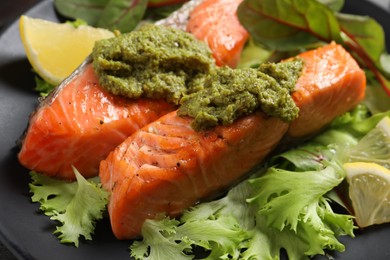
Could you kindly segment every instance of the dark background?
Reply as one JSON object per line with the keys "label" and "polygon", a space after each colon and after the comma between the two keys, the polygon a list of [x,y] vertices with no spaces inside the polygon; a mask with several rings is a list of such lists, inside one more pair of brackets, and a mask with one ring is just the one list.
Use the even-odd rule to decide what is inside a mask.
{"label": "dark background", "polygon": [[[0,0],[0,32],[2,32],[7,26],[9,24],[16,19],[25,11],[42,0]],[[16,260],[16,257],[12,255],[8,249],[0,242],[0,260]]]}
{"label": "dark background", "polygon": [[[6,26],[19,17],[19,16],[31,7],[42,0],[0,0],[0,33],[8,27]],[[4,245],[0,241],[0,260],[16,260],[16,257],[12,255]],[[390,9],[390,0],[369,0],[378,4],[382,7]]]}
{"label": "dark background", "polygon": [[1,0],[0,3],[0,27],[2,30],[4,26],[12,21],[29,8],[35,4],[41,1],[42,0]]}

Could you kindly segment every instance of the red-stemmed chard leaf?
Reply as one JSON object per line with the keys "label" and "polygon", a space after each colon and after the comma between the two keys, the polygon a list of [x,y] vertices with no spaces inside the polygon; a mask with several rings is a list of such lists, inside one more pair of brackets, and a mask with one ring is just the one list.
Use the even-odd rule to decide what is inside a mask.
{"label": "red-stemmed chard leaf", "polygon": [[122,32],[128,32],[134,29],[142,19],[147,8],[148,0],[54,0],[54,4],[57,11],[62,15],[68,18],[75,19],[82,19],[92,26],[100,27],[112,30],[118,30]]}
{"label": "red-stemmed chard leaf", "polygon": [[332,10],[336,12],[340,11],[343,7],[345,2],[344,0],[319,0],[317,1],[327,6]]}
{"label": "red-stemmed chard leaf", "polygon": [[118,30],[122,32],[128,32],[133,30],[138,24],[141,21],[146,10],[148,1],[146,0],[110,0],[106,6],[103,12],[98,21],[97,26],[114,30]]}
{"label": "red-stemmed chard leaf", "polygon": [[367,16],[361,16],[337,13],[337,16],[341,29],[343,33],[344,43],[355,55],[357,55],[362,64],[361,65],[366,67],[371,70],[388,95],[390,95],[390,83],[388,79],[390,76],[390,55],[386,52],[385,35],[382,26],[373,19]]}
{"label": "red-stemmed chard leaf", "polygon": [[317,42],[319,40],[341,42],[340,29],[336,18],[333,11],[325,5],[313,0],[303,0],[299,1],[289,0],[245,0],[239,7],[237,13],[241,23],[248,30],[255,41],[264,45],[269,48],[281,51],[287,51],[301,48]]}
{"label": "red-stemmed chard leaf", "polygon": [[103,11],[105,7],[110,0],[54,0],[54,5],[56,10],[62,15],[68,18],[77,19],[77,18],[81,19],[85,21],[90,25],[94,26],[97,22]]}
{"label": "red-stemmed chard leaf", "polygon": [[390,96],[390,56],[386,50],[385,39],[383,29],[380,24],[370,17],[337,13],[344,1],[340,0],[302,0],[298,1],[294,0],[244,0],[238,9],[238,16],[242,24],[250,33],[255,42],[272,50],[281,51],[290,51],[307,49],[312,44],[320,42],[329,42],[334,41],[345,46],[359,62],[361,66],[370,69],[389,96]]}

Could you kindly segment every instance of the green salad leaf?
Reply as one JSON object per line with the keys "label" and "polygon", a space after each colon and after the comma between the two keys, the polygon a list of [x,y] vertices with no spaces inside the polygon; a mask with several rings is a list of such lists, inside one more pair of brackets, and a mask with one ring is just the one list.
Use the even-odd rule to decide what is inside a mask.
{"label": "green salad leaf", "polygon": [[375,79],[375,76],[370,72],[372,71],[366,71],[367,83],[366,93],[365,98],[363,102],[368,108],[374,114],[390,110],[390,100],[388,96],[381,86],[379,82]]}
{"label": "green salad leaf", "polygon": [[[156,219],[146,221],[142,228],[142,240],[135,240],[130,247],[131,256],[137,259],[193,259],[196,255],[197,259],[278,259],[283,248],[290,259],[304,259],[319,254],[325,254],[325,250],[336,250],[342,252],[346,247],[338,240],[340,236],[354,236],[353,217],[347,213],[342,214],[334,212],[332,208],[332,199],[335,194],[330,194],[344,179],[344,172],[341,165],[346,159],[345,154],[385,116],[390,115],[390,111],[372,115],[364,105],[359,105],[353,110],[335,119],[328,129],[306,143],[275,156],[261,165],[248,180],[243,181],[221,198],[213,201],[201,203],[185,211],[180,219],[170,218],[162,215]],[[100,219],[107,203],[108,193],[101,188],[97,179],[86,180],[76,171],[77,182],[67,183],[32,172],[33,181],[30,185],[33,202],[39,202],[44,213],[62,224],[56,230],[62,243],[72,243],[78,247],[80,235],[89,240],[93,232],[96,221]]]}
{"label": "green salad leaf", "polygon": [[152,1],[148,0],[148,7],[145,14],[145,19],[148,20],[155,21],[166,18],[181,7],[187,0],[175,0],[169,1],[171,0],[165,1],[166,0],[158,1]]}
{"label": "green salad leaf", "polygon": [[133,30],[138,24],[142,19],[145,13],[147,5],[148,0],[132,0],[128,1],[120,0],[110,0],[105,7],[97,22],[96,26],[113,30],[118,30],[122,32],[128,32]]}
{"label": "green salad leaf", "polygon": [[[312,198],[318,195],[308,197],[314,200],[313,205],[308,211],[312,218],[308,222],[305,217],[298,219],[296,229],[277,229],[267,224],[273,217],[286,213],[282,211],[263,214],[261,205],[253,199],[249,204],[246,199],[256,194],[258,190],[264,188],[257,178],[250,181],[245,181],[230,191],[226,196],[219,200],[200,204],[186,212],[179,221],[169,219],[159,220],[149,220],[144,224],[142,232],[143,240],[134,242],[131,246],[131,255],[137,259],[159,259],[155,256],[162,255],[167,247],[172,257],[182,256],[182,259],[192,259],[193,254],[192,247],[201,247],[209,253],[204,259],[280,259],[280,249],[285,248],[290,259],[301,259],[306,256],[324,254],[324,248],[343,251],[345,247],[337,240],[336,236],[347,234],[352,236],[353,224],[351,216],[334,214],[327,200],[320,196],[318,200]],[[300,193],[305,193],[307,188],[318,175],[301,180],[301,185],[306,188]],[[330,174],[325,176],[321,179],[326,179],[335,184],[340,181],[340,177],[335,177]],[[297,198],[290,198],[283,202],[300,204]],[[332,185],[326,186],[319,191],[325,193]],[[289,183],[290,179],[284,179],[282,183]],[[281,185],[280,181],[276,181],[277,185]]]}
{"label": "green salad leaf", "polygon": [[385,50],[385,43],[384,32],[382,26],[377,22],[373,19],[367,16],[362,16],[347,14],[340,13],[336,13],[337,19],[340,25],[340,28],[343,33],[344,43],[348,45],[352,48],[355,48],[359,46],[366,51],[366,55],[373,61],[379,61],[380,56]]}
{"label": "green salad leaf", "polygon": [[256,43],[268,49],[280,51],[289,51],[307,49],[314,47],[321,43],[334,41],[345,46],[359,62],[361,66],[370,70],[389,96],[390,94],[390,56],[387,52],[386,48],[384,31],[381,25],[376,21],[369,17],[342,13],[340,11],[344,1],[330,0],[304,0],[300,1],[286,0],[244,0],[240,5],[238,9],[237,14],[241,23],[248,31]]}
{"label": "green salad leaf", "polygon": [[71,25],[75,28],[79,28],[78,27],[86,25],[87,27],[88,23],[87,22],[79,18],[74,19],[76,20],[70,21],[69,20],[64,23],[66,23]]}
{"label": "green salad leaf", "polygon": [[343,0],[319,0],[317,1],[327,6],[332,10],[337,12],[341,10],[343,8],[345,1]]}
{"label": "green salad leaf", "polygon": [[80,235],[87,240],[92,240],[91,235],[94,231],[96,221],[103,218],[103,213],[106,207],[108,198],[108,193],[97,184],[97,179],[88,180],[84,179],[78,171],[74,168],[77,182],[66,182],[48,177],[34,172],[31,173],[32,181],[29,186],[32,193],[32,202],[40,202],[40,209],[53,220],[59,221],[61,225],[57,227],[54,233],[59,235],[61,243],[72,243],[78,248]]}
{"label": "green salad leaf", "polygon": [[[276,228],[281,231],[287,226],[292,230],[297,231],[298,222],[302,221],[306,223],[310,223],[311,227],[319,232],[325,229],[323,221],[318,213],[329,206],[323,196],[325,194],[341,183],[345,176],[341,166],[332,160],[329,165],[320,170],[309,170],[301,172],[299,168],[294,171],[285,170],[273,167],[269,168],[264,176],[251,181],[252,184],[259,188],[256,195],[247,201],[259,204],[261,213],[267,216],[268,225]],[[314,152],[313,156],[318,157]],[[313,160],[309,158],[310,162]],[[301,156],[298,157],[302,160]]]}
{"label": "green salad leaf", "polygon": [[358,105],[355,109],[335,119],[327,130],[304,144],[275,156],[266,162],[249,178],[236,186],[220,199],[199,204],[185,211],[180,220],[167,217],[146,221],[142,230],[143,239],[135,242],[130,247],[131,255],[137,259],[157,259],[161,256],[167,254],[173,259],[192,259],[195,254],[194,248],[201,248],[207,254],[203,257],[196,255],[196,259],[280,259],[280,250],[285,249],[289,259],[306,259],[318,254],[325,254],[325,250],[345,251],[345,247],[339,240],[340,236],[354,236],[355,227],[352,216],[346,211],[342,213],[333,212],[332,205],[340,201],[332,191],[343,182],[345,175],[342,165],[347,159],[348,152],[357,144],[362,137],[375,127],[379,120],[390,113],[390,111],[374,115],[363,105]]}
{"label": "green salad leaf", "polygon": [[333,11],[326,6],[316,1],[311,0],[301,1],[296,1],[290,0],[286,1],[264,0],[260,1],[250,0],[246,0],[238,7],[238,14],[240,21],[249,32],[255,41],[264,45],[271,49],[275,49],[285,51],[297,49],[303,46],[308,46],[316,42],[320,39],[327,42],[332,41],[341,42],[340,30],[339,25]]}
{"label": "green salad leaf", "polygon": [[90,25],[104,28],[112,30],[118,30],[122,32],[128,32],[133,30],[143,18],[147,7],[147,0],[55,0],[54,3],[56,10],[62,15],[68,18],[79,19],[85,20]]}
{"label": "green salad leaf", "polygon": [[89,25],[96,25],[105,7],[110,0],[54,0],[54,5],[57,11],[62,15],[66,17],[77,19],[78,18],[85,20]]}
{"label": "green salad leaf", "polygon": [[[386,51],[383,28],[372,18],[340,13],[344,0],[244,0],[238,11],[239,20],[251,34],[251,41],[247,43],[240,66],[245,67],[256,67],[265,61],[288,57],[292,53],[315,47],[326,42],[335,41],[344,45],[367,70],[368,81],[373,87],[367,93],[375,98],[365,100],[366,105],[359,105],[353,110],[335,119],[328,129],[306,143],[277,155],[262,164],[249,179],[241,182],[220,199],[201,203],[185,211],[179,220],[162,215],[157,219],[145,221],[142,230],[142,239],[134,241],[130,247],[130,255],[137,259],[194,259],[258,259],[280,259],[281,249],[285,250],[289,259],[305,259],[318,254],[324,254],[326,250],[344,251],[345,247],[339,240],[340,236],[354,236],[353,215],[335,213],[332,208],[333,201],[338,202],[333,191],[343,182],[345,175],[342,165],[351,150],[385,115],[390,115],[388,100],[377,99],[379,93],[385,92],[390,93],[390,56]],[[78,247],[80,237],[90,241],[97,221],[103,218],[109,195],[101,186],[98,178],[86,180],[75,170],[77,182],[68,183],[32,172],[30,187],[33,202],[38,202],[43,213],[60,224],[55,231],[62,243],[70,243]],[[93,25],[125,32],[132,30],[144,16],[148,1],[122,0],[55,0],[56,9],[64,16],[82,19]],[[52,87],[37,79],[37,91],[49,92]],[[382,92],[378,92],[378,83],[382,86]]]}
{"label": "green salad leaf", "polygon": [[49,83],[38,76],[35,76],[35,83],[36,85],[34,89],[35,91],[39,92],[40,96],[43,97],[47,96],[55,87],[55,86]]}

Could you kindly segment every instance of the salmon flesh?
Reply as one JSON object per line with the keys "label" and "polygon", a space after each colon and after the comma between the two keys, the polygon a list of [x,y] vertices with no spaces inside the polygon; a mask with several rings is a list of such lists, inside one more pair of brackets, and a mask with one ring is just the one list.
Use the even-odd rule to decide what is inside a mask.
{"label": "salmon flesh", "polygon": [[88,59],[67,79],[58,86],[55,91],[44,100],[30,118],[28,127],[22,141],[21,149],[18,155],[19,162],[28,169],[50,176],[66,180],[75,180],[72,165],[87,178],[98,175],[99,164],[113,149],[135,131],[165,114],[174,110],[174,106],[162,100],[142,99],[132,100],[113,95],[107,92],[99,85],[97,76],[93,69],[92,63]]}
{"label": "salmon flesh", "polygon": [[103,187],[111,192],[108,209],[114,234],[119,239],[130,239],[140,236],[143,223],[147,219],[152,219],[162,212],[172,216],[178,216],[187,208],[227,188],[241,179],[254,167],[267,157],[285,136],[298,137],[313,134],[325,126],[333,119],[351,109],[363,99],[366,82],[365,74],[348,52],[339,45],[332,43],[326,46],[297,55],[304,60],[303,72],[297,82],[293,97],[300,110],[300,116],[290,124],[284,122],[274,117],[269,117],[260,111],[240,119],[228,126],[218,126],[210,130],[197,132],[191,128],[192,118],[178,116],[176,111],[171,112],[137,131],[111,152],[107,158],[101,162],[99,173]]}

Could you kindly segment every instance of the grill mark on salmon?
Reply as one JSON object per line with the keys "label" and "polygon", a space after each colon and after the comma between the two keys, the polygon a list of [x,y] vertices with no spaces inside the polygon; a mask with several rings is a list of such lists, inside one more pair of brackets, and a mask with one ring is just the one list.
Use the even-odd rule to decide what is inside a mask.
{"label": "grill mark on salmon", "polygon": [[158,25],[166,26],[178,29],[185,31],[186,29],[190,14],[197,5],[198,5],[205,0],[192,0],[185,3],[177,10],[172,13],[167,17],[156,22],[155,24]]}
{"label": "grill mark on salmon", "polygon": [[[263,160],[279,143],[286,134],[304,135],[316,131],[328,123],[324,118],[333,118],[349,110],[363,98],[365,87],[365,75],[350,55],[341,47],[333,43],[321,48],[298,55],[304,59],[305,68],[297,84],[297,88],[294,94],[304,119],[295,121],[290,125],[276,118],[267,116],[260,112],[241,118],[230,126],[219,126],[211,130],[196,132],[190,126],[193,119],[178,117],[175,110],[137,131],[114,150],[100,165],[100,177],[104,188],[110,191],[111,195],[108,208],[113,232],[118,239],[131,239],[140,235],[143,222],[147,219],[156,217],[160,213],[165,213],[171,216],[179,216],[183,210],[229,186],[246,176],[247,172]],[[309,117],[324,113],[324,106],[328,106],[324,117]],[[316,70],[312,68],[322,69],[321,76],[315,76]],[[332,103],[321,101],[336,96]],[[305,125],[309,119],[313,121],[309,126]],[[309,115],[308,109],[315,109]],[[348,102],[338,103],[348,98]],[[357,91],[351,95],[350,91]],[[325,93],[331,91],[332,95]]]}

